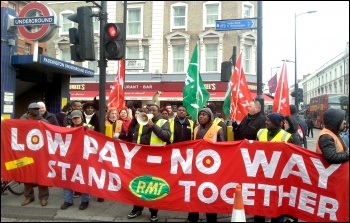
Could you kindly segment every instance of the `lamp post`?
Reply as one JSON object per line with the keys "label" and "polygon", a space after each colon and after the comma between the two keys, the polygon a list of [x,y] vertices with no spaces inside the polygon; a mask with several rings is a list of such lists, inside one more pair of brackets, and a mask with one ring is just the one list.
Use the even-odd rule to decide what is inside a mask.
{"label": "lamp post", "polygon": [[314,13],[318,11],[308,11],[306,12],[305,12],[298,14],[295,13],[295,45],[295,61],[294,59],[295,67],[295,90],[294,88],[295,94],[295,105],[297,109],[297,113],[299,110],[299,104],[297,96],[298,94],[298,90],[297,73],[297,38],[296,38],[297,36],[296,31],[297,31],[296,27],[297,21],[297,17],[301,15]]}
{"label": "lamp post", "polygon": [[271,67],[271,78],[273,74],[273,71],[272,73],[273,69],[280,68],[280,66],[275,66],[277,67]]}

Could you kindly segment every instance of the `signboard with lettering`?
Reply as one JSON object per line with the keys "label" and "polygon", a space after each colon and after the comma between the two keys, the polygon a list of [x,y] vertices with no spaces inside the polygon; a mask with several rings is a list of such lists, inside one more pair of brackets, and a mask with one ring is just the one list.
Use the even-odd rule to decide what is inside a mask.
{"label": "signboard with lettering", "polygon": [[45,42],[49,40],[54,34],[58,26],[58,22],[57,17],[55,13],[52,9],[41,3],[37,2],[32,2],[27,4],[26,4],[20,12],[18,18],[14,18],[14,26],[18,26],[18,31],[26,38],[35,41],[41,42]]}
{"label": "signboard with lettering", "polygon": [[145,68],[145,60],[143,59],[125,59],[125,70],[144,70]]}

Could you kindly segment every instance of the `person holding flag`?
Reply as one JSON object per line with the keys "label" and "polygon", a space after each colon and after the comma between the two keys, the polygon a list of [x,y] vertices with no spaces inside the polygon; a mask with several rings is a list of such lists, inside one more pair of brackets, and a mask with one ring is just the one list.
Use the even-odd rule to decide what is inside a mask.
{"label": "person holding flag", "polygon": [[197,117],[199,110],[203,108],[209,99],[210,95],[206,89],[201,78],[199,71],[199,61],[198,46],[198,42],[194,49],[188,69],[183,90],[183,104],[186,108],[188,114],[189,114],[193,121],[197,121]]}

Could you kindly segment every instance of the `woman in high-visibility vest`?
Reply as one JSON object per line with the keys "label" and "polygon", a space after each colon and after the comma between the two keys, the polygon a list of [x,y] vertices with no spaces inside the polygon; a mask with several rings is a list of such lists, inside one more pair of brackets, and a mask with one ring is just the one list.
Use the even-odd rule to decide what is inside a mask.
{"label": "woman in high-visibility vest", "polygon": [[[217,123],[214,123],[214,116],[210,108],[204,108],[199,111],[198,116],[198,121],[199,125],[195,127],[194,132],[194,140],[199,139],[203,139],[208,140],[214,142],[224,142],[225,140],[225,134],[221,126],[218,126]],[[190,212],[188,215],[187,222],[198,222],[199,217],[199,213],[197,212]],[[217,213],[206,213],[206,222],[217,222]]]}
{"label": "woman in high-visibility vest", "polygon": [[122,131],[122,126],[123,122],[120,120],[118,120],[118,113],[117,108],[113,107],[111,107],[107,112],[106,126],[108,124],[112,125],[112,137],[116,139],[118,139],[121,131]]}

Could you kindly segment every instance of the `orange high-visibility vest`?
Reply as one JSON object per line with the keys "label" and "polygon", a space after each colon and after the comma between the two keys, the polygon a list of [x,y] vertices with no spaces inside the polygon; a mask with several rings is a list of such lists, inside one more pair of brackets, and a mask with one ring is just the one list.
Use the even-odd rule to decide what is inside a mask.
{"label": "orange high-visibility vest", "polygon": [[320,136],[327,134],[331,136],[333,139],[335,143],[336,151],[338,152],[342,152],[344,149],[340,141],[336,135],[331,131],[325,128],[323,128],[320,133],[318,137],[316,143],[317,141],[316,146],[316,152],[322,154],[322,152],[320,148],[318,143]]}
{"label": "orange high-visibility vest", "polygon": [[[221,126],[217,126],[217,125],[213,123],[209,129],[208,130],[203,137],[203,139],[208,140],[213,142],[217,142],[217,136],[219,131],[222,127]],[[196,137],[198,130],[200,126],[196,126],[198,127],[195,127],[194,132],[194,139],[196,139]]]}

